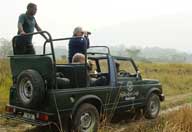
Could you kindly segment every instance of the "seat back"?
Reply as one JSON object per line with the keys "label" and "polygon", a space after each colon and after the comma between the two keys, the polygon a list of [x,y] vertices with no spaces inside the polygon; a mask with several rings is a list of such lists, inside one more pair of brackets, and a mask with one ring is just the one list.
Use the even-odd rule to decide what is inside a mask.
{"label": "seat back", "polygon": [[60,72],[64,74],[64,77],[69,79],[70,80],[70,84],[71,88],[75,88],[86,87],[87,81],[86,66],[82,64],[68,64],[64,65],[56,65],[56,68],[57,72]]}

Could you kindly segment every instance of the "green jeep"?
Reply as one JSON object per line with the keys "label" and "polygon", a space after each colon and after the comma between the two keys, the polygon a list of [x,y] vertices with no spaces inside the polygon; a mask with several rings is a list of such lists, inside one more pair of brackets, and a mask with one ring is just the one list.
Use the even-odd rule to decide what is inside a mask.
{"label": "green jeep", "polygon": [[[28,34],[34,36],[40,34],[48,35],[49,39],[46,39],[43,48],[43,53],[40,55],[18,55],[10,56],[10,62],[12,74],[13,84],[10,90],[10,94],[9,103],[6,107],[6,114],[3,116],[9,119],[13,119],[23,121],[30,124],[40,126],[45,126],[53,124],[57,124],[61,129],[64,124],[70,124],[70,129],[81,132],[90,131],[96,132],[98,130],[99,124],[104,114],[112,112],[118,113],[123,111],[127,111],[133,108],[138,109],[143,109],[145,118],[152,119],[157,117],[160,110],[160,101],[164,100],[161,83],[157,80],[146,79],[142,79],[141,75],[135,63],[131,58],[112,56],[108,47],[104,46],[93,46],[88,49],[87,48],[85,64],[57,64],[55,55],[53,42],[69,40],[75,38],[68,38],[52,39],[50,34],[45,31]],[[49,44],[51,53],[46,53],[46,48]],[[13,38],[13,47],[15,39],[18,35]],[[88,60],[91,64],[87,64]]]}

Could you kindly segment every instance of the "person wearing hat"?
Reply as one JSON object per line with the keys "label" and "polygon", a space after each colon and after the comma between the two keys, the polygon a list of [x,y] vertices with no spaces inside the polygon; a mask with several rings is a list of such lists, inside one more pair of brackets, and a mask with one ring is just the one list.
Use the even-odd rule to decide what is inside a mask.
{"label": "person wearing hat", "polygon": [[69,42],[69,48],[68,59],[69,63],[72,63],[72,59],[73,57],[76,53],[80,53],[85,55],[86,49],[89,48],[89,44],[88,33],[89,32],[83,31],[82,27],[76,27],[73,32],[73,37],[77,37],[78,38],[71,39]]}

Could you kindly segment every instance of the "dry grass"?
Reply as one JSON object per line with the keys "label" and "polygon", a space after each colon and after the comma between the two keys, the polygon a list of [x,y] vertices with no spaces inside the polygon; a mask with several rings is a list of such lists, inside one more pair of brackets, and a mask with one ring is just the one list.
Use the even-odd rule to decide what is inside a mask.
{"label": "dry grass", "polygon": [[0,60],[0,112],[1,114],[4,110],[4,107],[8,101],[9,93],[9,89],[11,85],[12,81],[11,79],[10,68],[9,61],[7,60]]}
{"label": "dry grass", "polygon": [[139,63],[139,68],[143,76],[143,78],[147,78],[158,79],[162,83],[164,92],[166,96],[167,95],[169,96],[171,95],[175,95],[185,93],[192,92],[192,70],[192,64],[153,64],[143,63]]}
{"label": "dry grass", "polygon": [[109,131],[109,132],[113,132],[116,129],[116,132],[129,132],[130,130],[133,132],[191,132],[192,130],[192,108],[188,106],[185,107],[180,109],[163,115],[157,119],[152,121],[148,121],[138,122],[131,125],[127,124],[127,126],[123,125],[126,127],[120,129],[115,128],[115,129]]}

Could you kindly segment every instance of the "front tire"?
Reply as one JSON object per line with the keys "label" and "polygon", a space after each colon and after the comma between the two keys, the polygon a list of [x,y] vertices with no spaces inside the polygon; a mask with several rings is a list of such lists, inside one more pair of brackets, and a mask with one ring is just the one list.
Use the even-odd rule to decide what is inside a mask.
{"label": "front tire", "polygon": [[78,109],[74,117],[73,122],[74,131],[77,132],[97,132],[99,124],[99,113],[97,109],[94,105],[86,103],[84,104],[82,104]]}
{"label": "front tire", "polygon": [[153,93],[152,93],[149,98],[148,97],[147,103],[144,109],[144,114],[145,118],[150,119],[154,119],[158,116],[160,109],[160,100],[158,95]]}

